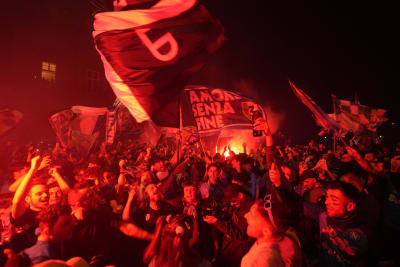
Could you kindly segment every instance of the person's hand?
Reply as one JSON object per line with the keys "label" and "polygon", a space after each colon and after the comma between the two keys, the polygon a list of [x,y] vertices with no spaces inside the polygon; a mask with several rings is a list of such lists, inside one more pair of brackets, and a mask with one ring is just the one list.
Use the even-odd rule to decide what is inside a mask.
{"label": "person's hand", "polygon": [[17,256],[17,254],[14,250],[10,249],[4,249],[3,251],[4,255],[6,255],[9,260]]}
{"label": "person's hand", "polygon": [[320,159],[316,165],[313,169],[317,169],[320,168],[326,171],[328,171],[328,167],[325,159]]}
{"label": "person's hand", "polygon": [[195,220],[197,217],[197,212],[195,207],[194,206],[190,206],[187,210],[186,213],[187,215],[193,217]]}
{"label": "person's hand", "polygon": [[271,181],[274,185],[275,187],[279,187],[281,184],[281,175],[275,162],[274,161],[271,165],[269,172],[269,176]]}
{"label": "person's hand", "polygon": [[208,216],[203,217],[203,219],[206,223],[211,224],[213,224],[217,222],[219,220],[215,217],[210,215],[206,215]]}
{"label": "person's hand", "polygon": [[136,188],[133,186],[132,186],[129,192],[128,199],[129,200],[131,200],[135,197],[136,193]]}
{"label": "person's hand", "polygon": [[265,131],[268,127],[268,125],[265,120],[261,117],[260,117],[256,119],[254,123],[253,129],[259,131]]}
{"label": "person's hand", "polygon": [[37,170],[40,164],[41,160],[41,159],[40,155],[36,156],[31,159],[31,169],[33,170]]}
{"label": "person's hand", "polygon": [[38,168],[38,170],[44,169],[45,168],[49,166],[51,162],[51,160],[50,156],[47,156],[43,157]]}
{"label": "person's hand", "polygon": [[243,148],[246,148],[247,146],[247,145],[244,141],[242,144]]}
{"label": "person's hand", "polygon": [[58,171],[56,167],[53,167],[49,169],[49,174],[53,177],[57,176],[58,175],[59,175]]}
{"label": "person's hand", "polygon": [[346,150],[349,155],[355,159],[359,159],[361,158],[357,150],[349,146],[346,146]]}
{"label": "person's hand", "polygon": [[123,160],[123,159],[119,161],[119,165],[120,169],[123,169],[124,168],[126,164],[126,160]]}
{"label": "person's hand", "polygon": [[147,154],[150,154],[152,149],[151,146],[148,146],[146,149]]}

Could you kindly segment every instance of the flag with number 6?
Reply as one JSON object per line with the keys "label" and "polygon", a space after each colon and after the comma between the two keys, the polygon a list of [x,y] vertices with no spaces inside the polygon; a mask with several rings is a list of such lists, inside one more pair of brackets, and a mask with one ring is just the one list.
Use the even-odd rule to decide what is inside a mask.
{"label": "flag with number 6", "polygon": [[179,127],[179,97],[191,74],[199,70],[205,63],[209,55],[213,54],[219,47],[224,38],[222,26],[208,13],[206,9],[195,0],[161,0],[149,8],[96,13],[95,17],[93,34],[96,48],[100,55],[104,65],[106,77],[119,100],[124,104],[139,123],[144,121],[151,120],[160,127]]}

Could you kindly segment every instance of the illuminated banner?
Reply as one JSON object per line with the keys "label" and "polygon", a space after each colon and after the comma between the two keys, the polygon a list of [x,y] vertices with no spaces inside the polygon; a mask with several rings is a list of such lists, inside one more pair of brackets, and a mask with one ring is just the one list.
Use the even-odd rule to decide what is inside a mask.
{"label": "illuminated banner", "polygon": [[[209,133],[217,131],[227,127],[240,128],[246,129],[252,128],[252,122],[251,120],[253,112],[258,109],[263,110],[260,106],[251,99],[234,92],[216,88],[210,88],[198,86],[190,86],[184,89],[187,102],[191,112],[192,119],[199,133]],[[183,109],[183,125],[188,127],[188,114]]]}

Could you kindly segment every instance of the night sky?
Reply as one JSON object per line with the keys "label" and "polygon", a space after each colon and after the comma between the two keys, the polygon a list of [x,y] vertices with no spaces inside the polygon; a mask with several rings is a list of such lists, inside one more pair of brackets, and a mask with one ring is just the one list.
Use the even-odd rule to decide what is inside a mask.
{"label": "night sky", "polygon": [[[221,21],[225,28],[227,39],[220,49],[202,71],[193,77],[192,83],[202,84],[241,91],[256,97],[258,101],[278,115],[280,131],[301,143],[319,133],[310,112],[292,93],[286,80],[290,79],[328,113],[332,113],[331,93],[342,99],[353,100],[356,92],[362,104],[387,109],[390,122],[400,122],[396,96],[399,52],[398,31],[395,24],[396,8],[386,3],[345,3],[345,1],[309,1],[302,3],[295,1],[235,1],[206,0],[202,1],[213,15]],[[10,85],[10,77],[16,78],[7,66],[12,65],[18,54],[15,47],[27,49],[23,55],[29,54],[29,45],[13,44],[14,40],[20,42],[24,38],[15,38],[7,39],[8,35],[16,36],[24,34],[25,27],[19,23],[27,22],[26,16],[29,12],[29,5],[9,6],[5,19],[5,37],[2,44],[3,60],[2,80],[7,80]],[[75,105],[103,106],[114,101],[111,93],[96,94],[96,98],[90,97],[79,99],[80,92],[72,88],[67,92],[60,92],[67,97],[57,98],[56,103],[45,104],[47,111],[40,113],[33,113],[41,117],[37,119],[42,128],[49,128],[45,114],[50,114],[60,108]],[[27,102],[23,95],[29,95],[33,101],[40,102],[28,87],[16,90],[10,90],[3,85],[0,92],[0,105],[20,109],[25,106],[23,113],[29,112],[30,107],[22,104]],[[33,1],[38,5],[50,5],[65,8],[70,16],[84,12],[90,17],[86,1],[63,1]],[[90,26],[82,25],[89,28],[76,36],[84,42],[91,42]],[[39,13],[32,17],[32,21],[44,20]],[[386,126],[386,132],[400,131]]]}

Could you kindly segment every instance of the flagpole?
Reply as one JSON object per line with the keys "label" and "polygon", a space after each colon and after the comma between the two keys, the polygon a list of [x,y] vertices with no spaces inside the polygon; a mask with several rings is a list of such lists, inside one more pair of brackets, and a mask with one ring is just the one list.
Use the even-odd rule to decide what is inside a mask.
{"label": "flagpole", "polygon": [[[200,144],[202,152],[205,154],[206,154],[206,150],[205,152],[202,142],[202,139],[198,131],[197,125],[193,112],[189,112],[192,114],[193,121],[195,125],[196,132],[199,139]],[[190,100],[189,102],[188,97],[186,93],[186,89],[185,87],[184,92],[183,90],[185,100],[190,103]],[[212,161],[212,158],[211,159]]]}
{"label": "flagpole", "polygon": [[[332,94],[331,95],[333,105],[333,109],[335,120],[336,122],[337,120],[336,115],[335,100],[336,97]],[[334,132],[333,135],[333,150],[335,153],[337,149],[336,148],[336,136]]]}
{"label": "flagpole", "polygon": [[178,138],[178,142],[177,147],[178,151],[177,152],[177,157],[179,163],[181,154],[181,152],[180,154],[182,140],[181,135],[181,131],[183,127],[182,118],[181,100],[181,98],[179,95],[179,121]]}

